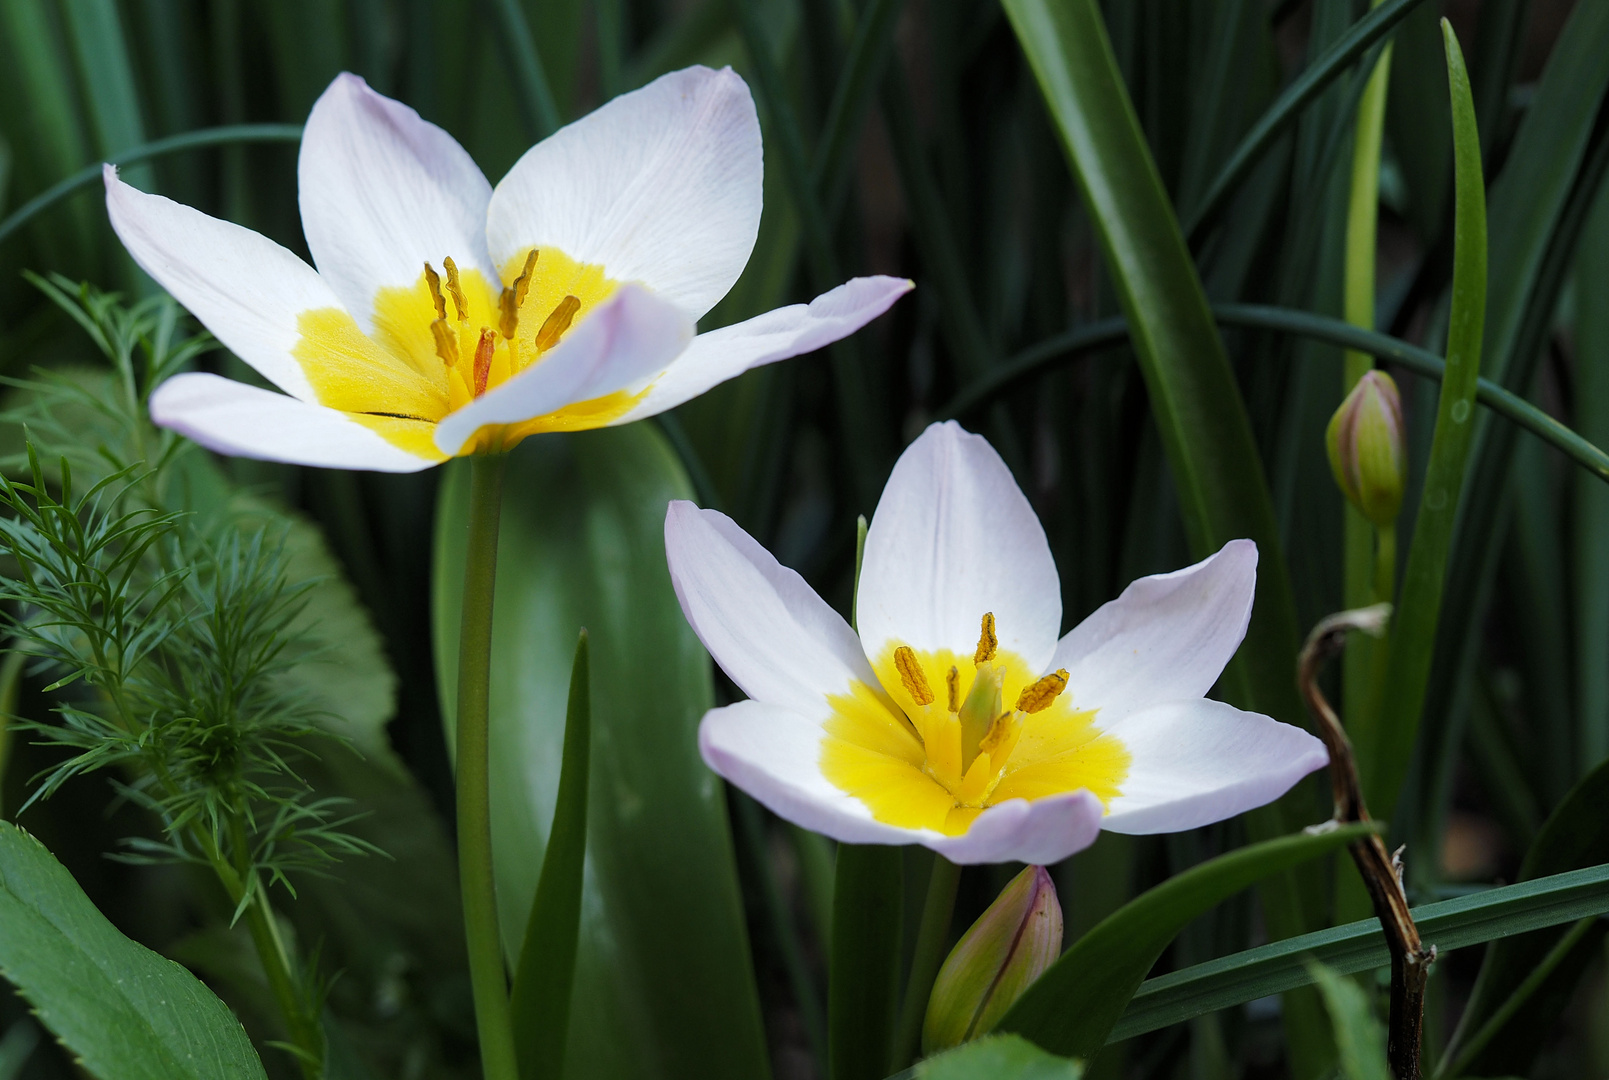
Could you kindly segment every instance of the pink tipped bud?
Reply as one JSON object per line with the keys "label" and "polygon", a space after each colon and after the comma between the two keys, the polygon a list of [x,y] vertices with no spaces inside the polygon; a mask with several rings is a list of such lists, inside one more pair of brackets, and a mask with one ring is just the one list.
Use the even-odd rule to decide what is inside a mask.
{"label": "pink tipped bud", "polygon": [[1062,912],[1051,877],[1042,866],[1029,866],[1012,880],[972,927],[963,935],[940,969],[928,1005],[923,1032],[923,1054],[927,1055],[988,1033],[1019,997],[1060,955],[1063,932]]}
{"label": "pink tipped bud", "polygon": [[1395,382],[1383,372],[1370,370],[1363,377],[1334,414],[1326,432],[1328,456],[1336,481],[1350,502],[1372,523],[1381,528],[1394,523],[1401,506],[1406,479],[1405,429],[1400,398]]}

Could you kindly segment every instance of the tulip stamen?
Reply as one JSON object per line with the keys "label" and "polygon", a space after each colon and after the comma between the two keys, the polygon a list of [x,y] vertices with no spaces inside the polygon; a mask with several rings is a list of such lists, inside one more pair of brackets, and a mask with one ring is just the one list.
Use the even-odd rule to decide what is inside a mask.
{"label": "tulip stamen", "polygon": [[1064,668],[1046,675],[1022,690],[1018,698],[1015,708],[1020,711],[1031,714],[1045,710],[1066,688],[1069,674]]}
{"label": "tulip stamen", "polygon": [[980,637],[974,656],[974,664],[980,666],[992,660],[996,654],[998,643],[995,625],[995,618],[992,612],[983,614]]}
{"label": "tulip stamen", "polygon": [[955,665],[951,665],[947,676],[948,702],[948,711],[952,714],[958,713],[960,709],[959,671]]}
{"label": "tulip stamen", "polygon": [[441,282],[440,277],[428,260],[424,265],[424,274],[438,320],[446,320],[445,300],[441,288]]}
{"label": "tulip stamen", "polygon": [[552,348],[569,328],[581,305],[579,298],[573,295],[566,295],[549,315],[536,335],[535,345],[539,352],[544,352]]}
{"label": "tulip stamen", "polygon": [[912,649],[908,646],[900,646],[895,650],[894,661],[905,690],[918,705],[925,706],[932,703],[935,698],[924,673]]}
{"label": "tulip stamen", "polygon": [[533,248],[527,255],[522,272],[515,279],[511,285],[503,289],[499,299],[500,315],[500,331],[506,340],[513,341],[518,325],[519,313],[526,298],[539,251]]}
{"label": "tulip stamen", "polygon": [[[453,302],[458,322],[463,323],[469,321],[469,306],[460,282],[458,269],[452,257],[448,256],[444,258],[444,266],[447,276],[448,290]],[[446,317],[443,309],[442,317]]]}
{"label": "tulip stamen", "polygon": [[474,382],[473,389],[474,396],[478,398],[485,393],[491,369],[495,345],[496,333],[489,328],[482,328],[474,357],[473,378]]}
{"label": "tulip stamen", "polygon": [[458,359],[458,343],[455,335],[443,316],[439,317],[430,324],[437,356],[441,359],[446,367],[450,369],[456,366]]}

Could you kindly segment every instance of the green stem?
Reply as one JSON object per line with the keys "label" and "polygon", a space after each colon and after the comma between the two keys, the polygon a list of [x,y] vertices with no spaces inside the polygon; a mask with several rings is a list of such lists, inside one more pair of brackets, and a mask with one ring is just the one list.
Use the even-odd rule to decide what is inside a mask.
{"label": "green stem", "polygon": [[961,868],[936,852],[918,932],[890,1067],[894,1071],[907,1067],[916,1057],[929,997],[937,974],[945,956]]}
{"label": "green stem", "polygon": [[461,892],[473,995],[484,1077],[488,1080],[519,1080],[510,1019],[508,984],[500,937],[493,871],[489,785],[488,707],[493,609],[502,485],[507,457],[499,454],[473,456],[460,641],[456,725],[456,801]]}

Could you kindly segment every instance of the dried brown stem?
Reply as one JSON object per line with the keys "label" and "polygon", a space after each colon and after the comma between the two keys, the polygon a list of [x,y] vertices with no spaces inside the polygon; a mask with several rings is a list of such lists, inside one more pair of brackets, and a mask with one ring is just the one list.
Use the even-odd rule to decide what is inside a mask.
{"label": "dried brown stem", "polygon": [[[1411,914],[1402,882],[1401,849],[1391,856],[1377,833],[1348,845],[1383,929],[1392,960],[1388,1053],[1389,1066],[1396,1080],[1420,1080],[1424,993],[1435,950],[1422,944]],[[1379,633],[1389,613],[1389,604],[1331,615],[1313,628],[1298,660],[1298,685],[1318,723],[1318,733],[1329,753],[1335,822],[1342,823],[1371,821],[1362,793],[1352,746],[1336,714],[1318,686],[1318,675],[1324,663],[1343,649],[1348,630]]]}

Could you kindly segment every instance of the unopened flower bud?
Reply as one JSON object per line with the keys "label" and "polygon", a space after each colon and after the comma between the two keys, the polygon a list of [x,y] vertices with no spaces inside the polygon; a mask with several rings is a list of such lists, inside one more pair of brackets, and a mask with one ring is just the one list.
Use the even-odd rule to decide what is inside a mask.
{"label": "unopened flower bud", "polygon": [[1402,406],[1394,380],[1379,370],[1367,372],[1333,415],[1326,433],[1328,455],[1334,476],[1346,497],[1371,522],[1380,528],[1394,523],[1400,509],[1406,478],[1406,455]]}
{"label": "unopened flower bud", "polygon": [[938,973],[928,1004],[922,1039],[924,1056],[988,1033],[1025,990],[1060,956],[1064,921],[1053,881],[1043,866],[1030,866],[1014,878],[954,947]]}

